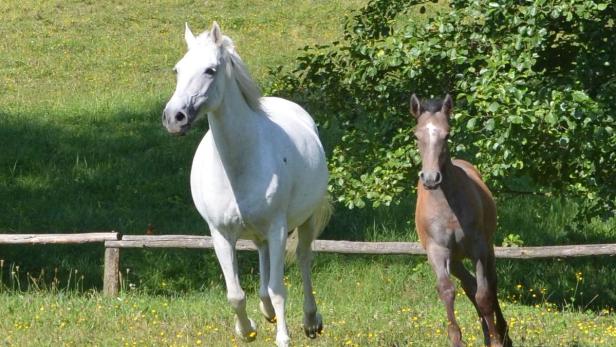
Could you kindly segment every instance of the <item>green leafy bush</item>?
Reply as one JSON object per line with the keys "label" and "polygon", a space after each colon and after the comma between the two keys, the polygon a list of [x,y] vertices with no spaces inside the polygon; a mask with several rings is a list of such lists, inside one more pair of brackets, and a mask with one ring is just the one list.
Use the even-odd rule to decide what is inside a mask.
{"label": "green leafy bush", "polygon": [[411,130],[415,123],[408,115],[409,94],[414,92],[423,97],[444,95],[448,91],[455,96],[452,138],[450,148],[454,156],[468,159],[476,164],[490,185],[497,190],[516,190],[572,193],[594,202],[591,206],[604,212],[614,213],[615,191],[616,136],[614,132],[616,109],[616,6],[613,1],[563,0],[508,1],[451,1],[447,7],[420,1],[373,0],[346,24],[344,41],[306,49],[294,70],[286,72],[273,83],[272,92],[288,96],[306,105],[334,140],[330,164],[332,178],[330,187],[336,197],[348,207],[362,207],[369,201],[375,206],[397,202],[403,194],[414,186],[419,160]]}

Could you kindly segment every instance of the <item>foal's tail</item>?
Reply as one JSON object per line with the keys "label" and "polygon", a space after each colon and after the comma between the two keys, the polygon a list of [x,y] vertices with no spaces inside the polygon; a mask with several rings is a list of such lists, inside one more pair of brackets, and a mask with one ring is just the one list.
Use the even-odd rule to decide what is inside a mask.
{"label": "foal's tail", "polygon": [[[318,238],[318,237],[323,231],[327,225],[333,213],[333,205],[331,201],[331,197],[326,193],[310,218],[304,223],[309,226],[309,230],[312,234],[310,236],[311,242]],[[298,243],[298,236],[299,228],[295,228],[289,237],[288,236],[286,251],[286,259],[288,263],[295,259]]]}

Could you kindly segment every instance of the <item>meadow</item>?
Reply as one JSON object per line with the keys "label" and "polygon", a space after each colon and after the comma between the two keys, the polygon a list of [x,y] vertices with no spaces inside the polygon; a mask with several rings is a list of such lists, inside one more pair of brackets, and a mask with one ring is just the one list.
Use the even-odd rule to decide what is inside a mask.
{"label": "meadow", "polygon": [[[1,2],[0,61],[0,232],[8,233],[115,230],[128,234],[143,234],[150,224],[156,233],[205,234],[208,228],[193,208],[188,188],[189,169],[193,152],[208,124],[202,120],[189,135],[179,138],[168,136],[160,123],[161,110],[174,88],[173,65],[184,53],[183,26],[187,21],[195,33],[207,29],[215,19],[236,44],[239,52],[266,93],[279,65],[289,69],[304,46],[339,41],[345,16],[364,4],[366,0],[330,1],[163,1],[156,4],[59,0],[47,2],[9,0]],[[0,305],[2,344],[19,346],[84,345],[129,345],[222,346],[242,345],[232,337],[232,313],[227,305],[220,270],[212,252],[177,250],[127,250],[122,257],[123,291],[119,299],[101,297],[102,246],[0,247]],[[298,269],[291,264],[287,280],[290,301],[288,308],[292,339],[299,345],[332,346],[440,346],[446,344],[445,314],[434,289],[434,278],[423,257],[317,255],[314,271],[317,299],[325,318],[325,334],[313,342],[305,338],[301,329],[301,295]],[[616,304],[614,259],[590,258],[576,260],[498,261],[501,300],[517,346],[608,346],[616,344]],[[579,223],[574,214],[583,202],[572,198],[498,194],[499,228],[495,242],[534,245],[616,242],[616,219],[612,217]],[[413,195],[397,206],[348,210],[340,206],[322,239],[416,241],[413,223]],[[256,303],[258,279],[256,254],[244,253],[239,257],[243,284],[249,296],[249,311],[258,324],[259,336],[253,346],[273,345],[273,327],[259,317]],[[458,292],[457,309],[467,343],[481,346],[480,328],[470,303]]]}

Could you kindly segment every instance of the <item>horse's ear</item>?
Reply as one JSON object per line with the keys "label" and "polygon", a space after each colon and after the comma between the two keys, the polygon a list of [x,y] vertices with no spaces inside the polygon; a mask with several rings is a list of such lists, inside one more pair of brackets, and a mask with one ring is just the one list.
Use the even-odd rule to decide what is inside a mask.
{"label": "horse's ear", "polygon": [[189,27],[187,23],[185,23],[185,32],[184,34],[186,43],[189,49],[193,46],[196,41],[196,39]]}
{"label": "horse's ear", "polygon": [[451,114],[453,107],[453,102],[452,98],[450,94],[447,94],[443,102],[442,106],[441,111],[449,117]]}
{"label": "horse's ear", "polygon": [[417,98],[418,97],[414,94],[411,95],[410,104],[410,112],[415,118],[419,118],[420,114],[421,116],[420,108],[421,108],[419,99]]}
{"label": "horse's ear", "polygon": [[216,21],[214,21],[212,25],[210,36],[215,44],[218,46],[221,46],[223,41],[223,36],[220,27]]}

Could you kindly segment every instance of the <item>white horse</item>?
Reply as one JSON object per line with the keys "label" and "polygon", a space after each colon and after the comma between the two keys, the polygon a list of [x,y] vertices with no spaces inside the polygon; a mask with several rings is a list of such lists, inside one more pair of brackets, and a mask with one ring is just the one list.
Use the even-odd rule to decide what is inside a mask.
{"label": "white horse", "polygon": [[331,207],[327,195],[328,172],[323,148],[314,122],[308,113],[295,103],[279,98],[260,96],[259,90],[248,74],[230,39],[223,34],[215,21],[210,31],[195,37],[186,24],[185,35],[188,51],[175,67],[177,78],[176,90],[164,109],[163,124],[171,134],[184,134],[197,117],[207,114],[209,127],[194,156],[191,174],[191,187],[193,199],[197,209],[209,226],[216,254],[225,278],[228,300],[236,314],[235,332],[249,342],[256,337],[256,325],[246,314],[244,290],[240,286],[235,248],[237,238],[246,238],[254,241],[258,249],[260,265],[260,308],[266,319],[277,324],[276,342],[278,346],[289,346],[289,336],[285,320],[286,289],[283,283],[285,246],[290,230],[297,232],[297,254],[304,288],[304,329],[307,336],[313,338],[322,331],[322,319],[317,310],[311,282],[312,242],[321,232],[331,216]]}

